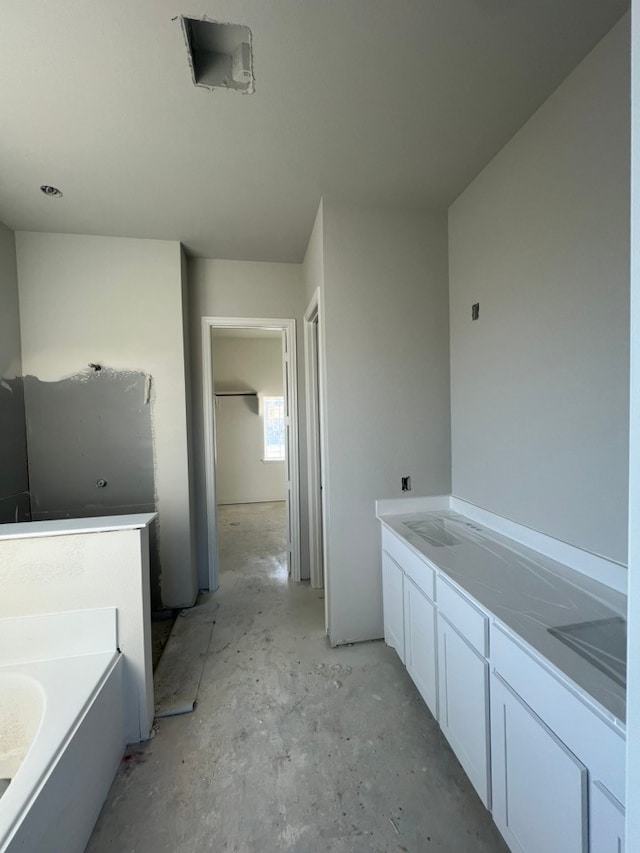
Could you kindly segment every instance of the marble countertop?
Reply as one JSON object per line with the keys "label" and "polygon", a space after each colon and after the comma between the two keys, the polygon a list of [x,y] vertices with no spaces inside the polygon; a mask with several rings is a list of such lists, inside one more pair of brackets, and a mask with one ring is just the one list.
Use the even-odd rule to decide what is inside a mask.
{"label": "marble countertop", "polygon": [[[482,606],[551,663],[593,704],[593,699],[606,718],[624,731],[626,696],[625,686],[602,670],[602,648],[590,648],[601,659],[595,665],[548,630],[570,626],[569,633],[575,631],[580,648],[589,650],[589,644],[599,645],[598,626],[619,632],[626,628],[626,596],[584,575],[450,510],[424,513],[380,516],[382,521],[475,599]],[[624,657],[619,648],[608,659],[614,670],[622,671],[620,681],[624,682]]]}
{"label": "marble countertop", "polygon": [[11,523],[7,523],[0,526],[0,540],[23,538],[29,538],[90,533],[98,533],[122,530],[140,529],[149,525],[157,517],[157,513],[142,513],[137,514],[76,518],[53,520]]}

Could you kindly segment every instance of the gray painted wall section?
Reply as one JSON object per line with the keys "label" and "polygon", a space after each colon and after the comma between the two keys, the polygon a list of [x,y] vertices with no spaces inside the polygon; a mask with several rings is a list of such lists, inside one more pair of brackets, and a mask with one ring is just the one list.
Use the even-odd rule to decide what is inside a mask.
{"label": "gray painted wall section", "polygon": [[0,523],[29,520],[29,500],[24,398],[21,369],[20,323],[15,239],[12,231],[0,222]]}
{"label": "gray painted wall section", "polygon": [[[449,215],[453,492],[461,498],[571,544],[625,563],[627,534],[629,321],[629,24],[628,16],[604,39],[452,206]],[[480,319],[471,322],[471,305],[480,302]]]}
{"label": "gray painted wall section", "polygon": [[21,378],[0,380],[0,523],[29,520],[29,504],[24,395],[23,382]]}

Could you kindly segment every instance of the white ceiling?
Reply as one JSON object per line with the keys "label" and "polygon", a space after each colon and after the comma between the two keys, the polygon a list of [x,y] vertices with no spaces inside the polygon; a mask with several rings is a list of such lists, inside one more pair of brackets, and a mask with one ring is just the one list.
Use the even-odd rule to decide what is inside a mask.
{"label": "white ceiling", "polygon": [[[15,229],[99,234],[181,240],[191,252],[205,257],[298,262],[302,259],[320,197],[421,209],[446,207],[629,7],[627,0],[199,0],[199,6],[167,0],[3,0],[0,27],[0,219]],[[192,85],[180,23],[172,18],[181,13],[249,25],[253,35],[255,95],[206,90]],[[60,201],[43,197],[38,188],[42,183],[57,185],[65,194]]]}

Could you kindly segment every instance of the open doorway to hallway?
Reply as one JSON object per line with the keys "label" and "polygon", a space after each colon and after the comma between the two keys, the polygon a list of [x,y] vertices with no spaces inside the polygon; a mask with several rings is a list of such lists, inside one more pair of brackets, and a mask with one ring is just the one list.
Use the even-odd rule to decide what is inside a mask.
{"label": "open doorway to hallway", "polygon": [[[272,504],[271,521],[281,516],[284,542],[284,565],[293,580],[300,581],[300,550],[298,430],[296,382],[295,320],[204,317],[202,321],[205,419],[205,443],[210,590],[218,588],[220,567],[219,552],[222,507],[245,506],[244,523],[260,504]],[[239,528],[243,523],[236,519],[234,523]]]}
{"label": "open doorway to hallway", "polygon": [[219,570],[221,574],[240,563],[248,547],[256,547],[263,559],[265,571],[285,579],[289,576],[287,515],[286,437],[282,331],[277,329],[234,329],[214,327],[211,331],[214,396],[216,506]]}

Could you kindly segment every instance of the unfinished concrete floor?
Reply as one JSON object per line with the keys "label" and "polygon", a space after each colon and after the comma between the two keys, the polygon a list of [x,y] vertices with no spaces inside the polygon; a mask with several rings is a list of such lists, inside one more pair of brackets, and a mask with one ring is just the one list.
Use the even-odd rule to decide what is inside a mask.
{"label": "unfinished concrete floor", "polygon": [[262,504],[221,507],[219,521],[222,572],[220,590],[214,595],[219,605],[195,713],[160,720],[153,740],[130,751],[117,776],[88,848],[91,853],[155,853],[212,851],[317,853],[337,851],[438,851],[486,853],[507,849],[395,653],[380,642],[331,649],[325,637],[322,592],[289,582],[284,564],[283,504]]}

